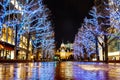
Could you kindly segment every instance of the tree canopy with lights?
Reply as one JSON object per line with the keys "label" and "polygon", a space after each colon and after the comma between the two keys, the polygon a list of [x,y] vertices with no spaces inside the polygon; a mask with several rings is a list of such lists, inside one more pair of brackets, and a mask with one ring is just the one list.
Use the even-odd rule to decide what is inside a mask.
{"label": "tree canopy with lights", "polygon": [[[116,0],[104,0],[106,1],[100,0],[98,1],[96,0],[95,5],[92,9],[91,11],[90,9],[89,15],[93,18],[85,18],[84,21],[83,25],[82,25],[78,31],[78,33],[76,35],[74,43],[74,55],[86,54],[85,50],[90,50],[87,53],[87,54],[95,53],[99,53],[98,52],[100,48],[100,47],[97,46],[100,45],[105,56],[105,60],[109,59],[108,58],[108,46],[114,42],[115,40],[119,40],[120,38],[120,29],[119,31],[120,27],[119,28],[120,24],[120,11],[119,6],[120,8],[120,2]],[[88,45],[91,44],[90,46]],[[91,42],[92,40],[92,44]]]}
{"label": "tree canopy with lights", "polygon": [[[7,26],[5,27],[10,27],[17,31],[16,38],[17,36],[17,43],[16,41],[17,46],[19,46],[20,40],[20,36],[23,35],[27,35],[28,41],[32,41],[32,43],[34,47],[35,51],[37,49],[42,49],[42,54],[46,56],[47,54],[50,57],[52,57],[54,53],[54,47],[55,49],[54,40],[54,32],[51,21],[49,14],[50,16],[50,11],[47,7],[47,6],[43,4],[43,0],[12,0],[4,0],[0,2],[0,28],[4,27],[5,24]],[[25,45],[28,46],[29,46],[29,44]]]}

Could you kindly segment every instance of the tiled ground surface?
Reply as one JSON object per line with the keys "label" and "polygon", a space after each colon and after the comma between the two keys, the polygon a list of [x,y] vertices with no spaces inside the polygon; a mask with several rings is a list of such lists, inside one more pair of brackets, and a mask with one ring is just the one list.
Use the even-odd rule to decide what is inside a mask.
{"label": "tiled ground surface", "polygon": [[120,63],[113,63],[109,64],[99,63],[81,62],[41,62],[37,63],[1,63],[0,66],[0,80],[120,80]]}

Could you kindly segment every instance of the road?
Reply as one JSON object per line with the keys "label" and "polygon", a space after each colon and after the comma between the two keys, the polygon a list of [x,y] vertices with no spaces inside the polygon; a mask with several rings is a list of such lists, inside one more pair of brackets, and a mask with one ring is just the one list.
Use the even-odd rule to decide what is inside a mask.
{"label": "road", "polygon": [[103,63],[87,62],[72,62],[69,61],[65,62],[44,62],[28,63],[0,63],[0,80],[120,80],[120,63],[111,63],[107,64]]}

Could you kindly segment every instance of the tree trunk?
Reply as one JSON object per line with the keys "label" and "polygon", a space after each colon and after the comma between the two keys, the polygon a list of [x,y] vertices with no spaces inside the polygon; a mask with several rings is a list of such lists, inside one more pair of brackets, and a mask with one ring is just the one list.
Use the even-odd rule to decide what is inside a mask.
{"label": "tree trunk", "polygon": [[29,48],[30,37],[30,33],[28,33],[27,42],[27,49],[26,56],[26,60],[28,60]]}
{"label": "tree trunk", "polygon": [[88,54],[85,47],[84,48],[84,60],[88,60]]}
{"label": "tree trunk", "polygon": [[18,35],[17,37],[18,27],[17,29],[18,26],[16,24],[15,29],[15,42],[14,55],[14,59],[17,59],[18,53],[17,48],[17,43],[18,45],[17,40]]}
{"label": "tree trunk", "polygon": [[104,35],[104,46],[105,58],[105,62],[108,62],[108,43],[107,45],[108,40],[107,35]]}
{"label": "tree trunk", "polygon": [[103,61],[105,61],[105,57],[104,50],[104,44],[102,42],[102,53]]}
{"label": "tree trunk", "polygon": [[39,58],[39,50],[37,48],[36,58],[34,59],[38,60]]}
{"label": "tree trunk", "polygon": [[97,60],[99,61],[99,56],[98,45],[98,39],[96,35],[95,39],[95,43],[96,49]]}
{"label": "tree trunk", "polygon": [[42,57],[44,60],[45,56],[45,50],[42,50]]}

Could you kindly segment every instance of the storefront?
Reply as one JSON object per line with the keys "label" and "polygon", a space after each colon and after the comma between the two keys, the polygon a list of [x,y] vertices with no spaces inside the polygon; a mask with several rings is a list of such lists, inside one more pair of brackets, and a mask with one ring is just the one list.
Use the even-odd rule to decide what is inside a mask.
{"label": "storefront", "polygon": [[18,54],[17,59],[20,60],[26,60],[26,54],[28,54],[28,60],[31,60],[31,56],[33,55],[32,52],[28,51],[30,52],[26,51],[28,50],[20,47],[18,47]]}
{"label": "storefront", "polygon": [[8,43],[1,41],[0,42],[0,59],[14,59],[14,45],[12,45]]}
{"label": "storefront", "polygon": [[18,54],[17,59],[24,60],[26,59],[26,54],[27,50],[23,48],[18,48],[19,50],[18,49]]}

